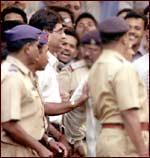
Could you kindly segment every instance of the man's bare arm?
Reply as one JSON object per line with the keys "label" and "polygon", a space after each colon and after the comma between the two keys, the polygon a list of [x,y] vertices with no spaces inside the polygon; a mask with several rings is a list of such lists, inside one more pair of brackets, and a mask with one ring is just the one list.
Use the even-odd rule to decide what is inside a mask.
{"label": "man's bare arm", "polygon": [[24,129],[16,122],[18,121],[11,121],[3,123],[2,122],[2,127],[9,135],[14,141],[24,146],[26,146],[35,150],[39,155],[39,156],[46,157],[51,157],[52,155],[52,153],[37,140],[35,139],[24,131]]}
{"label": "man's bare arm", "polygon": [[142,135],[140,123],[138,116],[138,110],[136,109],[129,109],[131,110],[126,110],[121,112],[122,117],[124,122],[125,128],[132,142],[135,146],[137,150],[137,151],[139,154],[139,156],[145,156],[143,155],[148,154],[148,149],[144,143],[144,141],[142,137]]}

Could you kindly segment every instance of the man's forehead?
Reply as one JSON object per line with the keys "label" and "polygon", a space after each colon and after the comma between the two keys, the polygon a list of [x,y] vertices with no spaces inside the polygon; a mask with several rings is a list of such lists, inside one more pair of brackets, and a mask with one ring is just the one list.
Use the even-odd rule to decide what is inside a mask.
{"label": "man's forehead", "polygon": [[134,17],[126,19],[127,22],[132,22],[130,21],[135,22],[139,22],[137,21],[142,22],[144,23],[144,20],[141,18],[135,18]]}
{"label": "man's forehead", "polygon": [[76,6],[81,6],[81,2],[79,1],[71,1],[67,3],[71,4],[69,5]]}
{"label": "man's forehead", "polygon": [[62,38],[63,43],[64,42],[71,43],[74,41],[78,41],[77,40],[74,36],[66,34],[65,33],[65,37]]}
{"label": "man's forehead", "polygon": [[99,45],[91,44],[84,44],[83,47],[88,48],[99,48]]}
{"label": "man's forehead", "polygon": [[62,23],[57,23],[55,26],[54,30],[58,30],[63,28],[63,27]]}

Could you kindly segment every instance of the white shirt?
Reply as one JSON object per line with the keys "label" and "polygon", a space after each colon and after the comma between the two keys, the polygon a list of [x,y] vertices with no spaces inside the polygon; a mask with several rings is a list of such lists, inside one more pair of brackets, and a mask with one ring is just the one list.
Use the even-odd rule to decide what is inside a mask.
{"label": "white shirt", "polygon": [[[44,70],[45,71],[37,71],[38,80],[39,88],[42,98],[43,102],[50,102],[61,103],[61,98],[59,88],[59,84],[57,78],[57,73],[55,67],[57,65],[58,61],[56,57],[54,56],[49,52],[48,53],[48,63]],[[61,118],[62,116],[60,115],[58,116],[52,116],[50,117],[50,121],[52,121],[61,122]]]}
{"label": "white shirt", "polygon": [[147,89],[148,95],[149,97],[149,53],[148,53],[144,55],[133,62],[133,64],[138,73],[140,77],[144,82],[145,85]]}
{"label": "white shirt", "polygon": [[61,99],[59,89],[59,85],[57,79],[57,73],[54,67],[57,62],[58,62],[57,58],[53,56],[49,51],[48,54],[48,63],[45,68],[44,71],[37,71],[38,80],[39,86],[43,101],[46,102],[53,102],[60,103],[61,101]]}

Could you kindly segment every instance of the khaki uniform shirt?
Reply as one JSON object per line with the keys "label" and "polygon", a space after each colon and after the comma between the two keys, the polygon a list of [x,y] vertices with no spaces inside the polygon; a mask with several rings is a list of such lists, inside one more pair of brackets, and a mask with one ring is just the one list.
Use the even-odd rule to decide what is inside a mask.
{"label": "khaki uniform shirt", "polygon": [[[61,90],[72,94],[72,93],[78,86],[81,80],[87,75],[89,71],[84,60],[81,60],[71,64],[69,67],[63,69],[59,74],[59,82]],[[65,127],[65,134],[68,140],[71,144],[73,144],[78,140],[82,140],[85,136],[85,132],[81,126],[85,121],[85,116],[86,118],[85,111],[85,106],[81,106],[83,107],[79,107],[68,113],[64,114],[63,121],[63,123]]]}
{"label": "khaki uniform shirt", "polygon": [[[6,60],[2,63],[1,76],[2,76],[1,81],[1,122],[7,122],[13,120],[17,120],[19,125],[23,128],[26,132],[37,140],[41,139],[44,133],[46,126],[44,120],[45,119],[44,114],[44,108],[42,105],[41,99],[37,90],[37,88],[33,77],[32,74],[26,66],[14,57],[8,56]],[[2,129],[1,136],[1,141],[4,142],[12,144],[16,144],[5,132],[2,126],[1,131]],[[3,64],[6,64],[5,68],[4,70],[3,68]]]}
{"label": "khaki uniform shirt", "polygon": [[120,111],[129,109],[133,108],[137,108],[139,113],[138,112],[139,116],[141,122],[148,122],[149,118],[147,101],[146,90],[143,83],[139,78],[138,74],[137,73],[130,63],[123,58],[120,54],[114,51],[110,50],[103,50],[102,55],[101,55],[93,66],[90,72],[89,77],[89,87],[90,91],[93,101],[94,113],[97,119],[101,121],[103,123],[122,123],[123,121],[120,115]]}

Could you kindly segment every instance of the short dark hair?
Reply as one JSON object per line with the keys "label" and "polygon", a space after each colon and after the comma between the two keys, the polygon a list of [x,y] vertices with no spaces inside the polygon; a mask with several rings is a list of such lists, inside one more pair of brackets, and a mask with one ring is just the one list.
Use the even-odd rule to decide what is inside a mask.
{"label": "short dark hair", "polygon": [[80,14],[76,21],[75,22],[75,30],[76,28],[78,23],[81,19],[85,18],[89,18],[93,20],[96,26],[97,26],[97,22],[93,15],[89,14],[91,13],[85,12],[81,14]]}
{"label": "short dark hair", "polygon": [[144,15],[147,15],[149,11],[149,4],[144,10]]}
{"label": "short dark hair", "polygon": [[146,16],[138,13],[134,11],[132,11],[130,12],[126,15],[124,19],[134,18],[137,19],[139,18],[143,20],[144,22],[144,28],[145,30],[148,22],[148,21]]}
{"label": "short dark hair", "polygon": [[27,24],[27,16],[25,12],[21,9],[16,7],[8,7],[4,9],[1,14],[1,20],[2,22],[5,21],[5,16],[10,13],[15,13],[21,15],[21,17],[22,17],[25,24]]}
{"label": "short dark hair", "polygon": [[126,32],[116,33],[110,33],[112,34],[108,33],[100,32],[100,36],[102,41],[102,44],[108,44],[114,41],[118,41],[125,33]]}
{"label": "short dark hair", "polygon": [[32,43],[30,42],[34,42],[37,40],[31,39],[21,39],[23,40],[19,40],[11,42],[7,42],[7,47],[6,47],[9,52],[9,54],[12,53],[16,52],[15,53],[21,50],[25,44],[30,43],[28,42]]}
{"label": "short dark hair", "polygon": [[48,6],[50,7],[46,7],[48,8],[52,10],[53,10],[58,13],[61,12],[65,12],[69,14],[71,18],[72,23],[74,24],[74,20],[75,22],[74,17],[74,16],[72,11],[66,8],[58,6]]}
{"label": "short dark hair", "polygon": [[52,32],[55,27],[57,23],[62,23],[62,19],[60,15],[55,12],[55,11],[47,9],[48,8],[43,8],[45,9],[41,9],[34,13],[30,19],[29,21],[29,25],[30,25],[39,29],[44,30],[44,29],[49,31]]}
{"label": "short dark hair", "polygon": [[125,9],[121,9],[117,14],[117,16],[118,16],[124,12],[129,12],[134,11],[132,9],[128,8],[123,8]]}
{"label": "short dark hair", "polygon": [[75,39],[76,37],[77,43],[76,47],[77,46],[78,47],[80,43],[80,42],[79,38],[74,29],[65,29],[64,32],[66,35],[69,35],[74,37]]}
{"label": "short dark hair", "polygon": [[1,24],[1,40],[3,41],[7,40],[5,38],[5,33],[3,33],[7,30],[11,29],[16,26],[19,25],[23,24],[22,23],[21,21],[15,20],[5,20],[7,21],[3,21]]}

